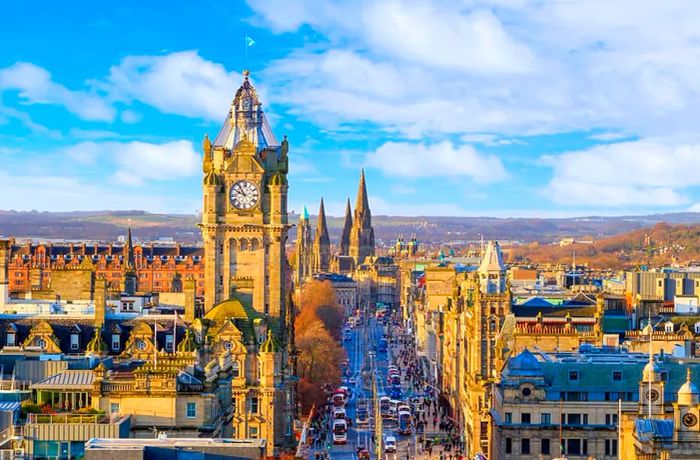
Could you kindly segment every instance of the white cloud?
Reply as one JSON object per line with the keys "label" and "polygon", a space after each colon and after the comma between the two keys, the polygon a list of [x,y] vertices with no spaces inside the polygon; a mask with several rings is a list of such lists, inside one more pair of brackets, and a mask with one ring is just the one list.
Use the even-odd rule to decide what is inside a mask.
{"label": "white cloud", "polygon": [[678,206],[688,202],[684,192],[689,188],[700,186],[700,177],[695,173],[700,162],[700,143],[676,143],[669,139],[650,139],[595,146],[590,149],[543,157],[543,162],[553,168],[554,174],[544,192],[553,202],[570,205],[584,205],[600,207],[641,206],[649,207]]}
{"label": "white cloud", "polygon": [[[196,51],[183,51],[160,56],[128,56],[117,65],[111,68],[106,84],[101,84],[110,94],[112,98],[129,102],[136,100],[152,106],[163,112],[195,118],[204,118],[208,120],[221,121],[225,116],[235,91],[241,83],[241,76],[234,72],[227,72],[223,65],[204,59]],[[124,121],[132,122],[131,115]]]}
{"label": "white cloud", "polygon": [[367,155],[366,162],[367,166],[382,170],[385,175],[403,177],[431,177],[435,176],[454,177],[470,177],[479,182],[494,182],[502,180],[506,177],[506,172],[498,156],[482,154],[469,145],[455,146],[449,142],[445,141],[440,143],[431,145],[408,143],[388,142],[384,144],[375,151]]}
{"label": "white cloud", "polygon": [[76,91],[70,90],[64,86],[53,81],[50,73],[43,68],[30,63],[18,62],[11,66],[0,70],[0,92],[10,90],[19,91],[19,98],[29,104],[56,104],[65,106],[67,110],[85,120],[106,121],[113,121],[116,111],[104,98],[93,91]]}
{"label": "white cloud", "polygon": [[75,176],[42,174],[38,175],[12,174],[0,170],[0,209],[11,210],[47,210],[54,211],[139,209],[154,212],[192,212],[201,206],[199,200],[185,199],[177,195],[152,193],[134,192],[124,187],[115,187],[108,183],[94,183]]}
{"label": "white cloud", "polygon": [[198,171],[201,160],[193,145],[190,141],[180,140],[158,144],[137,141],[127,142],[84,142],[61,150],[64,154],[80,164],[91,165],[105,161],[109,161],[115,165],[115,170],[112,177],[116,182],[133,186],[141,185],[146,181],[167,181],[194,176]]}
{"label": "white cloud", "polygon": [[316,2],[309,0],[282,2],[275,0],[249,1],[259,20],[280,32],[293,32],[307,26],[329,39],[271,64],[268,77],[280,86],[273,99],[326,128],[351,127],[367,123],[410,137],[449,133],[496,133],[509,136],[598,129],[644,136],[673,134],[696,130],[694,121],[700,117],[700,60],[692,58],[700,54],[700,2],[673,0],[661,3],[626,0],[611,2],[606,0],[543,2],[535,0],[509,1],[429,1],[397,0]]}

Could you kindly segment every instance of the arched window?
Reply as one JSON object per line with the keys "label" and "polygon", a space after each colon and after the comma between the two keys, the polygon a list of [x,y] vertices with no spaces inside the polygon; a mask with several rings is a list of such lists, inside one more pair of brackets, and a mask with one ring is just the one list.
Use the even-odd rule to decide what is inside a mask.
{"label": "arched window", "polygon": [[240,250],[243,251],[248,250],[248,240],[246,239],[241,239],[240,242]]}

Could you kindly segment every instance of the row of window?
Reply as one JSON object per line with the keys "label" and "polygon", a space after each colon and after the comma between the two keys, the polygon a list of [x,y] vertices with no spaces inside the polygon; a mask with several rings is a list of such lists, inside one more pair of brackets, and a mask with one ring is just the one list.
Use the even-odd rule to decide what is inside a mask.
{"label": "row of window", "polygon": [[[587,439],[571,438],[561,439],[560,453],[565,455],[574,456],[583,456],[588,455],[588,443]],[[618,439],[605,439],[605,456],[615,456],[618,452]],[[520,439],[520,446],[519,455],[529,455],[533,453],[532,450],[531,440],[527,438]],[[540,455],[551,455],[551,440],[543,437],[540,441]],[[505,438],[505,454],[513,454],[513,442],[512,438]],[[555,452],[557,455],[559,452]]]}
{"label": "row of window", "polygon": [[[584,413],[561,413],[561,420],[563,425],[588,425],[589,421],[588,414]],[[610,414],[605,414],[605,425],[615,426],[618,422],[618,414],[614,413]],[[540,415],[540,419],[539,423],[543,425],[548,425],[552,424],[552,420],[551,413],[542,412]],[[532,424],[532,418],[530,413],[520,413],[520,424]],[[506,424],[513,424],[513,414],[507,411],[504,415],[504,420]]]}

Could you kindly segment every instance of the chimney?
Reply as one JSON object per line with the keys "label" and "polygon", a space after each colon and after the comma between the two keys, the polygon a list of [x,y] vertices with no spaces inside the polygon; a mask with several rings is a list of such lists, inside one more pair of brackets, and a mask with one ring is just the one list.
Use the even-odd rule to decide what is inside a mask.
{"label": "chimney", "polygon": [[194,321],[195,317],[196,295],[196,280],[190,276],[185,279],[184,284],[184,299],[185,321],[190,324]]}
{"label": "chimney", "polygon": [[101,328],[105,323],[107,288],[107,282],[105,278],[100,276],[95,279],[94,300],[94,305],[95,317],[94,322],[96,328]]}

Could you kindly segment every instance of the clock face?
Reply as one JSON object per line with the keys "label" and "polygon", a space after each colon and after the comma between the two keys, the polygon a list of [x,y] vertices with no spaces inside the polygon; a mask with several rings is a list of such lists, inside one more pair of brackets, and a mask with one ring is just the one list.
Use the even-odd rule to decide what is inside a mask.
{"label": "clock face", "polygon": [[248,210],[256,206],[259,200],[260,195],[258,187],[253,182],[242,180],[233,184],[230,191],[230,200],[232,205],[236,208],[242,210]]}
{"label": "clock face", "polygon": [[682,423],[687,427],[691,427],[695,426],[698,422],[698,418],[694,414],[690,413],[686,413],[682,418]]}
{"label": "clock face", "polygon": [[647,399],[651,401],[652,402],[656,402],[659,398],[659,394],[657,390],[653,389],[647,392]]}
{"label": "clock face", "polygon": [[143,340],[139,340],[138,342],[137,340],[137,348],[140,350],[144,350],[146,348],[146,344]]}

